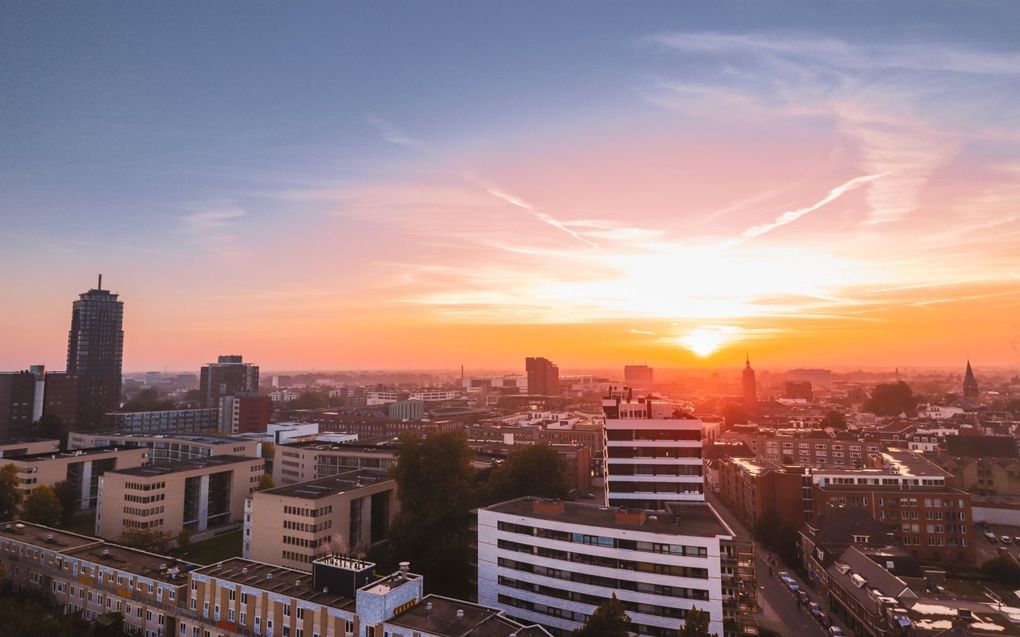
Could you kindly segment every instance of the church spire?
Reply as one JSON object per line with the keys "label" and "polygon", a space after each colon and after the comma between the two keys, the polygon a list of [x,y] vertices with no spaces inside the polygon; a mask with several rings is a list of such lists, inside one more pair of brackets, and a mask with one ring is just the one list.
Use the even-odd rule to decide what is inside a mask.
{"label": "church spire", "polygon": [[965,398],[978,398],[979,394],[979,388],[970,362],[968,357],[963,385],[963,394]]}

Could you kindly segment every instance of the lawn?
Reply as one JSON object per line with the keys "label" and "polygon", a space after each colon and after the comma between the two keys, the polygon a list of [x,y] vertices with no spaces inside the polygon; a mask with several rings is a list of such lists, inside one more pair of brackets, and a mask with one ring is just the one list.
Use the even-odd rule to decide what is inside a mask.
{"label": "lawn", "polygon": [[96,511],[93,510],[74,515],[68,524],[62,526],[61,528],[74,533],[91,536],[95,536],[95,525]]}
{"label": "lawn", "polygon": [[185,560],[202,564],[210,564],[242,555],[242,529],[217,536],[208,540],[192,543],[187,552],[181,557]]}

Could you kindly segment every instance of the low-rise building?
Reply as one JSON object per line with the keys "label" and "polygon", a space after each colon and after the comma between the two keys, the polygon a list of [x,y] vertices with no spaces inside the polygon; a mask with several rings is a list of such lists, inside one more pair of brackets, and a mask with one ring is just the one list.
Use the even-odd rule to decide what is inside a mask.
{"label": "low-rise building", "polygon": [[662,637],[676,636],[687,612],[694,607],[710,614],[709,633],[731,635],[741,633],[740,619],[753,609],[754,590],[753,550],[749,538],[738,538],[708,503],[675,503],[666,511],[633,510],[578,503],[522,498],[478,509],[478,601],[485,605],[499,607],[516,620],[544,625],[553,635],[567,635],[582,626],[602,601],[616,594],[628,612],[632,633]]}
{"label": "low-rise building", "polygon": [[116,540],[132,529],[154,529],[176,536],[184,527],[196,535],[215,528],[242,524],[245,499],[255,490],[264,471],[264,461],[260,458],[223,455],[159,465],[152,465],[106,472],[100,479],[95,534],[106,539]]}
{"label": "low-rise building", "polygon": [[64,480],[73,485],[80,494],[80,509],[89,509],[96,506],[101,478],[106,471],[141,467],[148,462],[148,450],[139,448],[131,449],[113,446],[102,446],[59,452],[48,452],[25,455],[4,459],[3,464],[14,464],[18,474],[19,490],[24,498],[34,489],[43,485],[51,487]]}
{"label": "low-rise building", "polygon": [[68,439],[68,449],[79,449],[98,446],[113,446],[129,448],[145,448],[149,450],[149,463],[154,464],[161,464],[186,460],[200,459],[218,455],[238,455],[252,457],[261,456],[260,442],[239,437],[212,435],[191,435],[137,434],[117,432],[70,432]]}
{"label": "low-rise building", "polygon": [[340,474],[252,493],[245,503],[243,553],[245,558],[302,570],[311,570],[313,561],[325,555],[363,553],[371,546],[385,539],[399,508],[396,492],[396,483],[387,472],[355,469]]}
{"label": "low-rise building", "polygon": [[275,484],[282,485],[308,481],[335,474],[354,468],[389,470],[395,461],[396,446],[392,444],[376,445],[312,441],[277,445],[274,452],[273,479]]}
{"label": "low-rise building", "polygon": [[110,611],[123,614],[126,631],[150,637],[245,637],[258,636],[325,637],[501,637],[512,634],[522,637],[541,637],[549,635],[538,626],[524,626],[505,617],[500,610],[457,600],[423,595],[423,577],[410,572],[406,561],[396,573],[382,577],[375,575],[375,564],[340,556],[327,556],[314,562],[312,574],[235,557],[203,567],[163,556],[130,549],[98,539],[13,520],[0,525],[0,576],[18,590],[27,590],[46,597],[65,613],[81,612],[88,621]]}
{"label": "low-rise building", "polygon": [[106,417],[109,429],[127,433],[150,434],[192,434],[217,432],[219,413],[218,408],[203,408],[201,409],[183,409],[159,411],[129,412],[108,413]]}
{"label": "low-rise building", "polygon": [[219,400],[218,425],[219,432],[223,434],[237,434],[265,432],[272,416],[272,399],[267,395],[251,394],[223,395]]}
{"label": "low-rise building", "polygon": [[0,444],[0,458],[7,458],[26,455],[60,452],[60,440],[55,439],[35,438],[21,438],[5,441]]}

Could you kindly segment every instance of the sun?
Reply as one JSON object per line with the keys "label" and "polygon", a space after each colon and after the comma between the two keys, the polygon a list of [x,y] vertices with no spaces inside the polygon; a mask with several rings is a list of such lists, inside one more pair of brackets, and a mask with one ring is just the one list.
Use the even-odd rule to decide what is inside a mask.
{"label": "sun", "polygon": [[678,338],[678,343],[700,357],[708,357],[732,339],[737,329],[730,326],[705,326],[693,329],[685,335]]}

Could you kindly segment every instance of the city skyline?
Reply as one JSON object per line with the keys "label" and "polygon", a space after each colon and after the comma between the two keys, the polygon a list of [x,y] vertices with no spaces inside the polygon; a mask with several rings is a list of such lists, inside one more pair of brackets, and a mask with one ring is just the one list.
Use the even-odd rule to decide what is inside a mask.
{"label": "city skyline", "polygon": [[125,302],[124,370],[194,369],[221,353],[240,352],[266,369],[519,367],[521,357],[538,353],[570,368],[640,362],[659,367],[738,367],[746,350],[760,366],[961,366],[968,356],[978,369],[1020,365],[1018,216],[1020,50],[1009,28],[1020,16],[1015,5],[924,3],[868,3],[821,8],[793,2],[755,5],[738,17],[707,7],[644,6],[639,12],[603,4],[597,20],[581,21],[566,7],[544,7],[541,21],[525,6],[358,7],[313,5],[300,12],[262,6],[239,24],[226,4],[179,14],[163,7],[92,7],[69,14],[16,4],[0,28],[4,122],[0,127],[1,262],[8,271],[0,365],[17,370],[36,363],[61,368],[67,301],[100,270]]}

